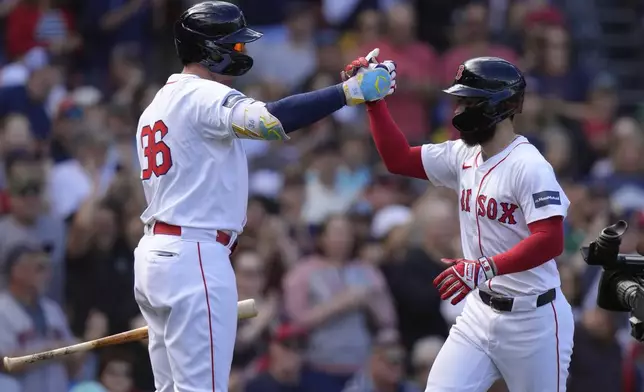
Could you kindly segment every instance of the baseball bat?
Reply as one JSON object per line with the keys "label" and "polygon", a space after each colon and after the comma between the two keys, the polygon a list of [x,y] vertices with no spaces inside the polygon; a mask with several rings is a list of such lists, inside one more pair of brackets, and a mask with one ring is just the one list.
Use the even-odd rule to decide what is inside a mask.
{"label": "baseball bat", "polygon": [[377,62],[376,58],[379,54],[379,48],[376,48],[372,50],[365,58],[368,62],[371,62],[372,60],[376,60]]}
{"label": "baseball bat", "polygon": [[[148,327],[146,326],[117,334],[69,346],[47,351],[19,357],[4,357],[3,362],[5,371],[10,372],[24,365],[52,359],[77,353],[84,352],[103,347],[122,344],[130,342],[142,340],[148,338]],[[258,314],[254,299],[249,299],[238,302],[238,319],[246,319],[256,317]]]}

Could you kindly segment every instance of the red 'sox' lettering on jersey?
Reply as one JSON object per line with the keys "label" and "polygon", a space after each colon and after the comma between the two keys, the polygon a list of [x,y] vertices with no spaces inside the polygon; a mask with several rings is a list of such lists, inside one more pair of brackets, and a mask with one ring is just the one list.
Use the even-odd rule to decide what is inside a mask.
{"label": "red 'sox' lettering on jersey", "polygon": [[[518,224],[514,215],[519,206],[515,204],[506,202],[498,202],[495,198],[484,195],[479,195],[476,202],[477,204],[477,215],[481,217],[486,217],[491,220],[497,220],[502,223],[512,225]],[[471,189],[462,189],[461,192],[460,201],[461,211],[470,212],[470,207],[472,191]]]}

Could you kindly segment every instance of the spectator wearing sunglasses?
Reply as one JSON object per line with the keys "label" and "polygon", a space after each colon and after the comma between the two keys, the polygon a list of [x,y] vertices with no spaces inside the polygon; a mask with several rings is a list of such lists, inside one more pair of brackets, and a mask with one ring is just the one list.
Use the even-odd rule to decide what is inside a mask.
{"label": "spectator wearing sunglasses", "polygon": [[[65,230],[63,221],[47,214],[43,195],[44,187],[43,179],[44,173],[42,161],[32,154],[24,151],[16,151],[6,157],[5,164],[7,176],[8,214],[0,218],[0,268],[6,261],[7,251],[18,243],[25,243],[47,249],[52,263],[52,278],[47,291],[47,296],[62,304],[64,281]],[[0,274],[0,289],[5,287],[4,274]]]}

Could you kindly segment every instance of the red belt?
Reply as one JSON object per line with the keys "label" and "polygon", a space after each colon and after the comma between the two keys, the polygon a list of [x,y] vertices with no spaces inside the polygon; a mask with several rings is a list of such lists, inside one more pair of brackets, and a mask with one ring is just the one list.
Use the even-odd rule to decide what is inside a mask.
{"label": "red belt", "polygon": [[[181,236],[182,230],[180,226],[171,225],[166,223],[157,221],[153,226],[153,234],[158,235],[164,235]],[[216,239],[217,242],[227,247],[230,245],[231,254],[234,251],[237,245],[237,241],[235,239],[234,243],[230,244],[232,237],[228,234],[222,231],[218,230],[217,232]]]}

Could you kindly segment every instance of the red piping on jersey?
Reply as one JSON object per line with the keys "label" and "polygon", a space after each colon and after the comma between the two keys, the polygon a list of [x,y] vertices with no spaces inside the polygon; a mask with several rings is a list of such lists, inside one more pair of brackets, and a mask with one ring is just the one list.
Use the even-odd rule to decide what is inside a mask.
{"label": "red piping on jersey", "polygon": [[177,82],[177,80],[173,81],[170,81],[165,84],[166,85],[172,84]]}
{"label": "red piping on jersey", "polygon": [[[484,174],[479,183],[476,198],[474,199],[475,203],[477,202],[479,197],[481,188],[486,177],[498,166],[519,146],[523,144],[529,144],[529,142],[522,142],[515,145],[508,153],[508,154],[497,163]],[[479,246],[481,257],[485,257],[482,246],[481,234],[478,210],[475,210],[476,217],[477,231]],[[492,291],[491,283],[492,279],[487,280],[488,288]],[[476,163],[478,160],[478,154],[477,156]]]}
{"label": "red piping on jersey", "polygon": [[477,169],[478,167],[478,159],[481,154],[481,151],[479,151],[477,155],[475,157],[474,164]]}
{"label": "red piping on jersey", "polygon": [[198,257],[201,274],[204,287],[207,309],[209,332],[211,364],[211,368],[212,388],[213,392],[215,392],[215,362],[214,355],[215,355],[213,334],[212,325],[212,321],[211,310],[208,291],[207,285],[206,278],[204,271],[201,253],[200,248],[200,244],[201,243],[197,242]]}
{"label": "red piping on jersey", "polygon": [[550,303],[553,311],[554,317],[555,327],[556,349],[557,371],[557,392],[561,391],[560,390],[560,360],[559,343],[559,339],[558,334],[559,330],[558,319],[554,301]]}
{"label": "red piping on jersey", "polygon": [[409,147],[410,146],[405,136],[391,117],[386,104],[384,100],[378,101],[366,104],[369,120],[371,133],[378,152],[389,173],[426,180],[428,179],[422,160],[422,146]]}

